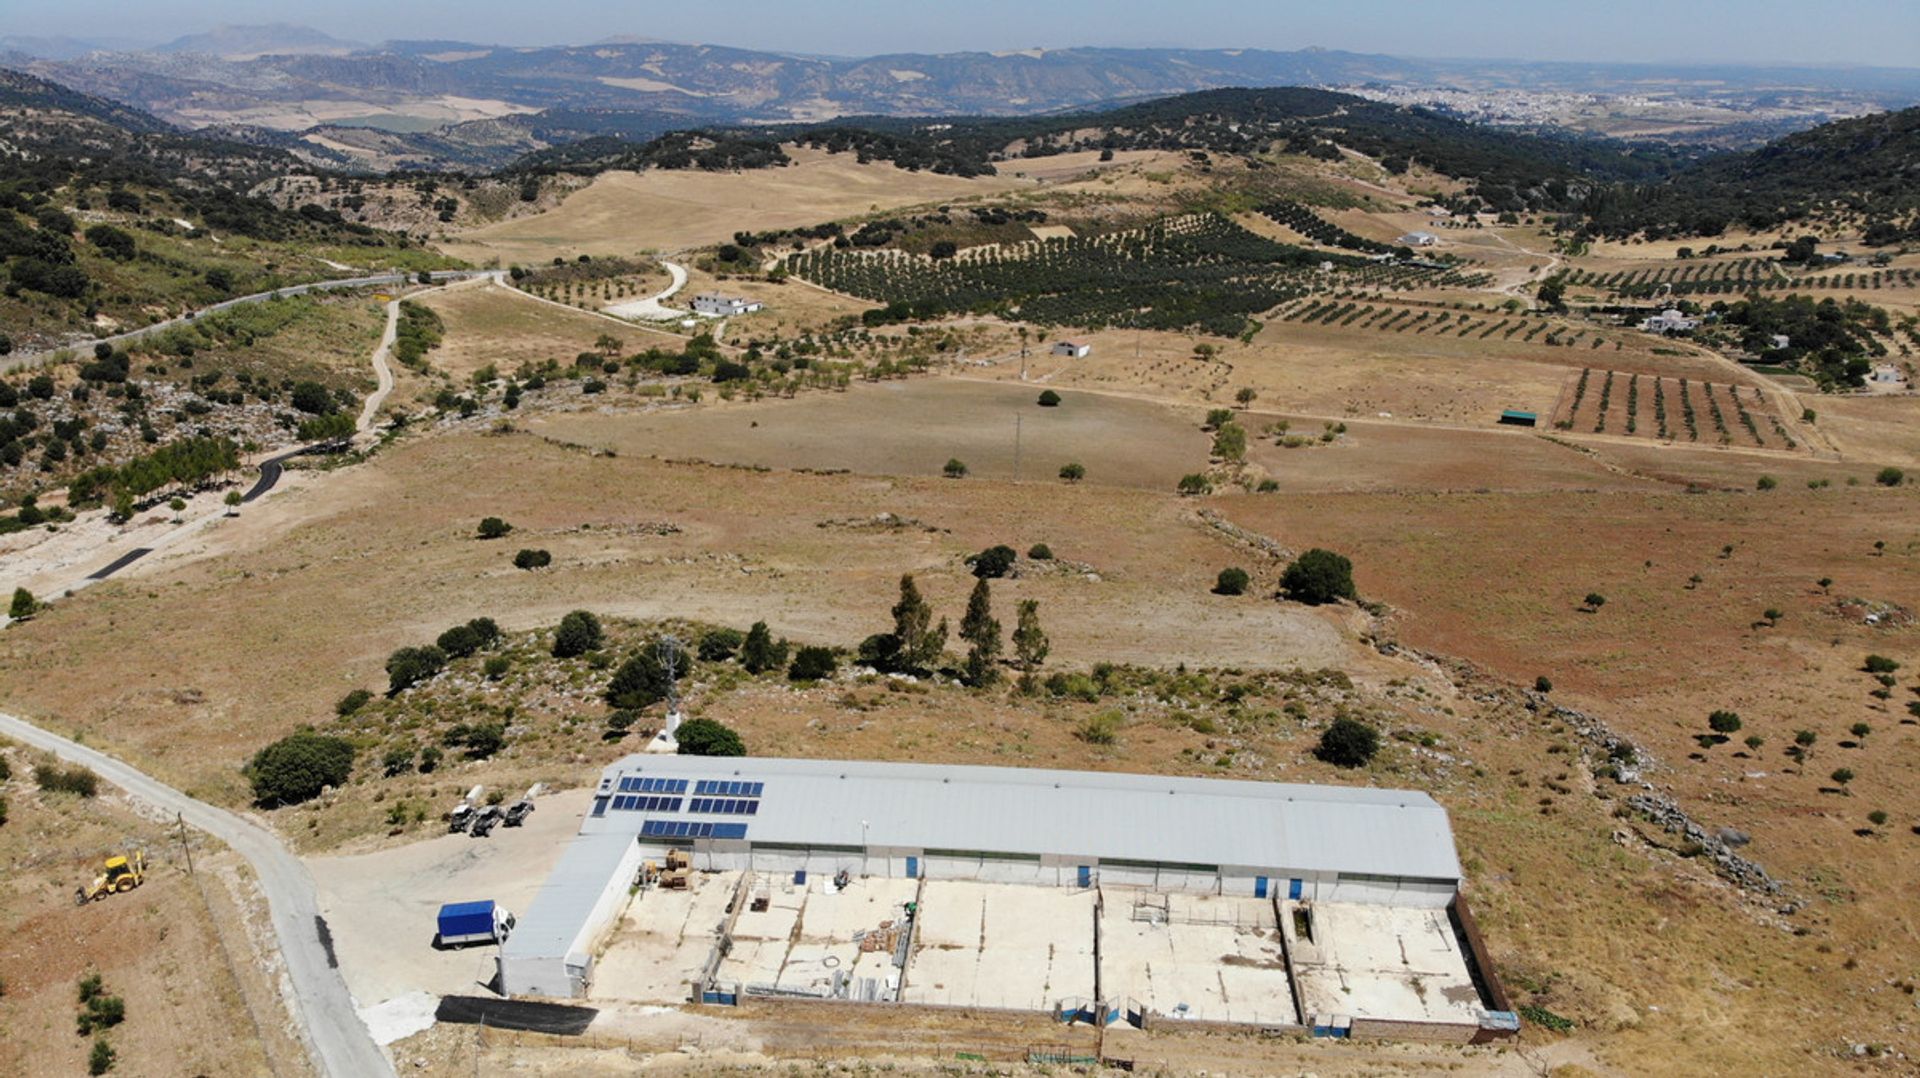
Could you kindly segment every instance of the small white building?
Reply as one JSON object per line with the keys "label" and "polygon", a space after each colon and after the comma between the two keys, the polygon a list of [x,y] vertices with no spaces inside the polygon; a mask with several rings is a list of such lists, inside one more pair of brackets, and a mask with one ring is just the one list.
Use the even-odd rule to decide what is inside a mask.
{"label": "small white building", "polygon": [[1050,350],[1052,354],[1072,358],[1085,358],[1090,354],[1091,346],[1085,343],[1067,340],[1062,340],[1053,344]]}
{"label": "small white building", "polygon": [[1783,334],[1775,334],[1770,337],[1770,348],[1774,350],[1783,350],[1788,348],[1791,344],[1791,340],[1790,336]]}
{"label": "small white building", "polygon": [[1880,364],[1873,369],[1872,381],[1878,384],[1887,385],[1896,385],[1904,381],[1903,375],[1898,367],[1892,364]]}
{"label": "small white building", "polygon": [[1661,313],[1642,320],[1638,327],[1643,331],[1661,334],[1690,331],[1699,327],[1699,320],[1687,316],[1677,309],[1667,309]]}
{"label": "small white building", "polygon": [[1398,241],[1401,245],[1413,247],[1431,247],[1436,245],[1438,241],[1436,234],[1425,231],[1414,231],[1400,237]]}
{"label": "small white building", "polygon": [[729,296],[718,293],[703,293],[695,296],[692,302],[693,310],[698,314],[713,317],[730,317],[760,311],[764,305],[760,302],[741,297]]}

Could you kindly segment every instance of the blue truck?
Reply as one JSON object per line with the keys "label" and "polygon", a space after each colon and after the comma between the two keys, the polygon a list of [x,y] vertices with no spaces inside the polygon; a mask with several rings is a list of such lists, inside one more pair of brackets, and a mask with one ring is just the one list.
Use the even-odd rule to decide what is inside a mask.
{"label": "blue truck", "polygon": [[491,900],[444,904],[439,910],[434,944],[436,948],[458,947],[476,943],[504,943],[515,924],[514,915]]}

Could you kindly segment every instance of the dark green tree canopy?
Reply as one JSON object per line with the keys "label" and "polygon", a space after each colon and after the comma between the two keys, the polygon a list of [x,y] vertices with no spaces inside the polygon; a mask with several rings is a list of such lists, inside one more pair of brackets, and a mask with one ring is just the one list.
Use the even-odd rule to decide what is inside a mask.
{"label": "dark green tree canopy", "polygon": [[324,787],[339,787],[350,776],[354,754],[353,745],[344,739],[305,730],[288,736],[261,749],[253,758],[245,770],[258,804],[268,807],[300,803],[319,795]]}
{"label": "dark green tree canopy", "polygon": [[699,718],[683,722],[675,734],[679,754],[702,756],[746,756],[745,745],[736,731],[714,720]]}
{"label": "dark green tree canopy", "polygon": [[1318,606],[1342,598],[1351,599],[1357,598],[1352,575],[1352,562],[1344,556],[1321,548],[1313,548],[1302,553],[1283,573],[1281,585],[1294,600]]}

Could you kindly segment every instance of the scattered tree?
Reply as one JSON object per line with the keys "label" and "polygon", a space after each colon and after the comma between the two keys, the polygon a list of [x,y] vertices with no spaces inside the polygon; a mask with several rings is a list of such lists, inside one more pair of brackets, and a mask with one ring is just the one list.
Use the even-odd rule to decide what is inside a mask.
{"label": "scattered tree", "polygon": [[837,658],[831,648],[820,646],[803,646],[796,651],[787,673],[788,679],[798,681],[817,681],[833,677],[837,668]]}
{"label": "scattered tree", "polygon": [[966,560],[976,578],[985,579],[1005,577],[1014,567],[1017,561],[1017,552],[1009,546],[1003,544],[994,546],[970,556]]}
{"label": "scattered tree", "polygon": [[1900,668],[1900,663],[1892,658],[1876,654],[1869,654],[1864,661],[1864,670],[1869,673],[1876,674],[1892,674]]}
{"label": "scattered tree", "polygon": [[1017,658],[1026,677],[1030,679],[1044,662],[1050,650],[1050,642],[1039,621],[1037,600],[1028,599],[1020,602],[1018,609],[1018,619],[1013,641]]}
{"label": "scattered tree", "polygon": [[1218,573],[1213,593],[1225,596],[1236,596],[1244,594],[1250,583],[1250,576],[1244,569],[1237,567],[1227,567]]}
{"label": "scattered tree", "polygon": [[947,639],[947,624],[943,618],[937,628],[929,629],[932,622],[932,609],[921,596],[911,574],[901,576],[900,598],[891,611],[894,621],[894,638],[898,641],[897,654],[901,663],[910,670],[928,670],[939,661]]}
{"label": "scattered tree", "polygon": [[335,705],[336,714],[345,717],[355,713],[366,704],[372,700],[373,694],[365,689],[355,689],[341,698]]}
{"label": "scattered tree", "polygon": [[1070,462],[1061,466],[1058,474],[1061,479],[1070,483],[1077,483],[1083,479],[1086,473],[1084,466],[1077,462]]}
{"label": "scattered tree", "polygon": [[512,562],[515,568],[526,570],[532,570],[549,566],[553,560],[549,551],[542,549],[520,549],[514,556]]}
{"label": "scattered tree", "polygon": [[353,745],[345,739],[320,734],[311,730],[301,730],[259,750],[245,769],[257,803],[268,808],[304,802],[316,797],[327,787],[340,787],[350,775],[354,756]]}
{"label": "scattered tree", "polygon": [[572,658],[601,648],[604,641],[604,631],[598,618],[589,611],[575,610],[563,617],[555,632],[551,653],[555,658]]}
{"label": "scattered tree", "polygon": [[1546,675],[1541,675],[1536,677],[1534,688],[1536,692],[1544,694],[1552,692],[1553,687],[1553,683]]}
{"label": "scattered tree", "polygon": [[1047,543],[1034,543],[1028,550],[1027,557],[1033,560],[1052,560],[1054,555]]}
{"label": "scattered tree", "polygon": [[722,627],[710,630],[703,634],[697,645],[697,655],[700,660],[710,662],[720,662],[729,660],[740,650],[745,638],[738,630]]}
{"label": "scattered tree", "polygon": [[1351,600],[1358,598],[1352,577],[1352,562],[1344,556],[1321,548],[1312,548],[1300,555],[1283,573],[1281,585],[1292,599],[1311,605],[1319,605],[1343,598]]}
{"label": "scattered tree", "polygon": [[1872,726],[1868,723],[1863,721],[1854,723],[1850,728],[1850,733],[1857,739],[1863,739],[1869,735],[1872,731]]}
{"label": "scattered tree", "polygon": [[1715,733],[1724,736],[1733,734],[1742,728],[1742,720],[1737,713],[1727,710],[1716,710],[1711,712],[1708,718],[1709,727]]}
{"label": "scattered tree", "polygon": [[740,653],[742,665],[751,673],[757,675],[778,668],[786,663],[786,649],[784,641],[777,642],[772,638],[769,628],[763,620],[752,625],[743,643]]}
{"label": "scattered tree", "polygon": [[1235,401],[1243,408],[1249,406],[1258,396],[1257,390],[1250,387],[1242,387],[1235,393]]}
{"label": "scattered tree", "polygon": [[1897,467],[1888,466],[1881,469],[1875,477],[1875,482],[1882,486],[1893,487],[1900,486],[1904,480],[1904,471]]}
{"label": "scattered tree", "polygon": [[1061,398],[1059,394],[1051,389],[1046,389],[1038,396],[1037,403],[1043,407],[1057,407],[1061,402]]}
{"label": "scattered tree", "polygon": [[950,458],[943,468],[943,474],[948,478],[964,478],[968,473],[968,466],[957,458]]}
{"label": "scattered tree", "polygon": [[1850,768],[1841,767],[1831,773],[1830,778],[1842,788],[1843,792],[1856,775]]}
{"label": "scattered tree", "polygon": [[1212,490],[1211,480],[1203,473],[1189,473],[1181,478],[1177,485],[1177,492],[1184,496],[1200,496],[1210,494]]}
{"label": "scattered tree", "polygon": [[513,526],[501,518],[491,516],[483,519],[478,525],[477,534],[479,538],[488,540],[504,537],[513,530]]}
{"label": "scattered tree", "polygon": [[422,647],[404,647],[392,653],[385,664],[389,679],[388,696],[394,696],[417,684],[433,677],[443,670],[447,662],[447,655],[439,646],[430,645]]}
{"label": "scattered tree", "polygon": [[1350,768],[1365,766],[1378,751],[1379,741],[1378,733],[1373,727],[1352,718],[1341,717],[1334,720],[1323,732],[1315,754],[1319,759],[1339,767]]}
{"label": "scattered tree", "polygon": [[10,606],[9,615],[12,620],[25,620],[34,616],[40,608],[40,604],[29,590],[23,587],[18,587],[13,594]]}
{"label": "scattered tree", "polygon": [[1596,612],[1605,604],[1606,600],[1605,596],[1596,592],[1589,592],[1583,599],[1583,609],[1588,613]]}
{"label": "scattered tree", "polygon": [[734,757],[746,756],[744,744],[736,731],[712,719],[695,718],[683,722],[674,734],[680,755]]}
{"label": "scattered tree", "polygon": [[[627,710],[641,710],[666,698],[671,690],[673,680],[654,647],[643,647],[617,669],[604,692],[605,701],[613,708]],[[676,664],[676,672],[682,665]]]}
{"label": "scattered tree", "polygon": [[244,503],[244,496],[237,490],[227,492],[223,499],[227,516],[237,516],[239,507]]}
{"label": "scattered tree", "polygon": [[977,582],[970,596],[968,606],[957,634],[970,645],[966,661],[966,676],[969,684],[977,687],[990,684],[996,677],[995,664],[1002,650],[1001,625],[991,614],[990,584],[984,575]]}

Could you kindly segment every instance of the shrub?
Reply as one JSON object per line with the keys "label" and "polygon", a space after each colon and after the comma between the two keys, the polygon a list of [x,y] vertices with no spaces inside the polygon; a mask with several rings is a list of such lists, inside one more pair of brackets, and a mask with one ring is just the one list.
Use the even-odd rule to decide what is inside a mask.
{"label": "shrub", "polygon": [[1054,556],[1049,546],[1045,543],[1036,543],[1031,546],[1027,553],[1027,557],[1034,560],[1052,560]]}
{"label": "shrub", "polygon": [[480,539],[487,540],[504,537],[513,530],[513,526],[501,518],[490,516],[482,520],[478,525],[477,534]]}
{"label": "shrub", "polygon": [[386,667],[389,677],[389,696],[395,695],[438,674],[446,665],[447,655],[440,647],[431,645],[423,647],[409,647],[398,649],[390,655]]}
{"label": "shrub", "polygon": [[1541,675],[1536,677],[1534,688],[1536,692],[1544,694],[1552,692],[1553,686],[1552,681],[1546,675]]}
{"label": "shrub", "polygon": [[675,734],[679,754],[701,756],[746,756],[745,747],[737,732],[714,720],[699,718],[689,720],[681,724]]}
{"label": "shrub", "polygon": [[385,776],[392,777],[413,769],[416,753],[415,749],[410,745],[389,750],[382,758],[382,771]]}
{"label": "shrub", "polygon": [[1881,810],[1876,810],[1868,813],[1867,817],[1870,823],[1877,827],[1885,824],[1889,818],[1889,814]]}
{"label": "shrub", "polygon": [[756,675],[785,665],[787,656],[787,646],[785,640],[775,642],[766,623],[762,621],[753,623],[741,647],[740,656],[742,665],[751,673]]}
{"label": "shrub", "polygon": [[1339,767],[1351,768],[1363,766],[1378,752],[1379,740],[1377,731],[1371,726],[1350,718],[1342,717],[1334,720],[1323,732],[1315,753],[1319,759]]}
{"label": "shrub", "polygon": [[24,620],[33,616],[39,610],[40,605],[30,591],[23,587],[18,587],[13,594],[10,606],[9,617],[14,620]]}
{"label": "shrub", "polygon": [[442,750],[437,746],[430,745],[421,750],[418,768],[422,774],[430,773],[436,770],[443,756]]}
{"label": "shrub", "polygon": [[463,658],[474,654],[481,646],[481,635],[468,625],[458,625],[444,631],[436,640],[435,645],[450,658]]}
{"label": "shrub", "polygon": [[744,641],[744,635],[737,630],[722,627],[710,630],[703,635],[697,644],[697,655],[700,660],[710,662],[719,662],[729,660],[738,652]]}
{"label": "shrub", "polygon": [[1233,410],[1226,408],[1215,408],[1209,410],[1203,425],[1203,430],[1214,431],[1235,420]]}
{"label": "shrub", "polygon": [[837,670],[837,660],[831,648],[816,646],[803,646],[797,650],[787,672],[790,680],[807,681],[820,680],[832,677]]}
{"label": "shrub", "polygon": [[1863,668],[1866,672],[1874,674],[1891,674],[1900,668],[1900,663],[1892,658],[1876,654],[1871,654],[1866,657]]}
{"label": "shrub", "polygon": [[1345,556],[1320,548],[1312,548],[1301,554],[1283,573],[1281,585],[1294,600],[1313,605],[1325,604],[1339,598],[1356,599],[1356,593],[1352,577],[1352,563]]}
{"label": "shrub", "polygon": [[575,610],[564,616],[555,631],[551,652],[555,658],[566,658],[575,657],[600,648],[604,640],[603,629],[597,617],[590,612],[583,610]]}
{"label": "shrub", "polygon": [[1236,596],[1244,594],[1250,583],[1250,576],[1245,570],[1238,567],[1230,567],[1219,571],[1213,593],[1228,596]]}
{"label": "shrub", "polygon": [[1605,604],[1606,600],[1603,594],[1595,592],[1590,592],[1583,598],[1583,606],[1590,611],[1596,611]]}
{"label": "shrub", "polygon": [[620,666],[609,682],[604,694],[606,700],[613,708],[631,710],[643,709],[665,698],[669,692],[672,680],[652,648],[643,648]]}
{"label": "shrub", "polygon": [[1854,772],[1850,768],[1843,767],[1837,769],[1831,773],[1830,778],[1843,788],[1855,777]]}
{"label": "shrub", "polygon": [[1213,487],[1210,479],[1204,473],[1189,473],[1181,478],[1177,485],[1177,493],[1186,496],[1197,496],[1211,494]]}
{"label": "shrub", "polygon": [[301,803],[319,795],[325,787],[342,785],[350,775],[354,757],[354,747],[345,739],[302,730],[260,749],[243,771],[253,787],[256,803],[268,807]]}
{"label": "shrub", "polygon": [[1890,487],[1896,487],[1902,484],[1904,480],[1904,473],[1900,468],[1890,466],[1882,468],[1876,475],[1875,480],[1879,485]]}
{"label": "shrub", "polygon": [[479,617],[466,622],[466,627],[474,632],[477,637],[482,648],[491,647],[501,639],[502,633],[496,622],[491,617]]}
{"label": "shrub", "polygon": [[1123,717],[1119,711],[1104,711],[1088,717],[1075,731],[1075,736],[1089,744],[1104,746],[1113,745],[1118,739],[1118,733],[1122,725]]}
{"label": "shrub", "polygon": [[94,1076],[105,1075],[113,1068],[117,1060],[117,1054],[104,1037],[96,1037],[90,1051],[88,1063],[88,1074]]}
{"label": "shrub", "polygon": [[342,717],[350,715],[356,712],[372,699],[373,695],[370,691],[363,689],[356,689],[343,696],[335,705],[336,714]]}
{"label": "shrub", "polygon": [[1061,402],[1060,394],[1050,389],[1042,391],[1036,402],[1043,407],[1057,407]]}
{"label": "shrub", "polygon": [[552,558],[549,552],[543,549],[521,549],[515,555],[512,562],[515,568],[529,570],[546,567],[551,564]]}
{"label": "shrub", "polygon": [[1872,728],[1870,724],[1864,721],[1854,723],[1850,728],[1850,732],[1855,738],[1862,739],[1866,737],[1872,732]]}
{"label": "shrub", "polygon": [[966,560],[973,574],[979,579],[991,579],[1005,577],[1013,568],[1017,560],[1017,552],[1009,546],[1003,544],[994,546],[970,556]]}
{"label": "shrub", "polygon": [[1085,478],[1086,470],[1083,465],[1077,462],[1070,462],[1061,466],[1058,473],[1059,478],[1070,483],[1076,483]]}
{"label": "shrub", "polygon": [[457,724],[441,736],[442,743],[448,747],[462,749],[469,760],[485,760],[495,755],[506,745],[505,724],[501,722],[472,724]]}
{"label": "shrub", "polygon": [[505,655],[494,655],[486,659],[483,668],[484,675],[490,680],[499,680],[507,674],[511,668],[511,660]]}
{"label": "shrub", "polygon": [[1757,481],[1756,486],[1759,491],[1770,491],[1777,487],[1777,481],[1773,476],[1763,475]]}
{"label": "shrub", "polygon": [[98,791],[98,776],[89,769],[78,765],[67,768],[38,764],[34,769],[35,784],[41,789],[52,792],[72,793],[84,798],[94,798]]}
{"label": "shrub", "polygon": [[968,466],[957,458],[950,458],[943,468],[943,474],[949,478],[964,478],[968,473]]}
{"label": "shrub", "polygon": [[1737,713],[1726,710],[1716,710],[1711,712],[1708,718],[1709,727],[1714,733],[1722,735],[1731,735],[1742,728],[1742,720]]}

